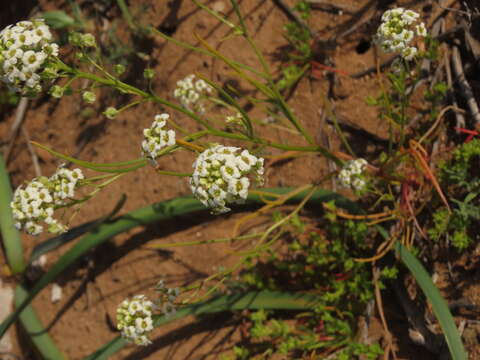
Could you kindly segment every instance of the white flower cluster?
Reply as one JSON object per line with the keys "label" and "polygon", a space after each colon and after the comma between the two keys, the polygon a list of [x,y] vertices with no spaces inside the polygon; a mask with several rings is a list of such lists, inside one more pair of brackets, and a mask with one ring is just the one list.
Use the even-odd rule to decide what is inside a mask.
{"label": "white flower cluster", "polygon": [[166,122],[169,118],[169,114],[159,114],[155,116],[155,117],[151,127],[147,129],[144,129],[144,139],[142,143],[142,149],[143,155],[154,162],[159,155],[160,151],[167,146],[175,145],[175,132],[172,130],[164,130]]}
{"label": "white flower cluster", "polygon": [[228,212],[230,209],[225,204],[234,202],[239,203],[243,202],[248,196],[248,189],[250,185],[249,174],[255,174],[257,184],[263,184],[263,177],[264,169],[263,167],[264,159],[255,157],[245,150],[238,154],[240,148],[216,145],[202,152],[193,164],[194,172],[190,180],[191,188],[194,196],[206,206],[212,209],[212,213],[217,214]]}
{"label": "white flower cluster", "polygon": [[167,318],[171,317],[176,314],[175,301],[179,295],[180,291],[179,288],[167,288],[164,284],[164,280],[160,280],[155,289],[160,293],[160,298],[157,303],[161,310],[165,316]]}
{"label": "white flower cluster", "polygon": [[43,176],[34,179],[24,187],[20,186],[15,190],[12,201],[10,205],[15,223],[15,227],[19,230],[23,229],[28,233],[32,235],[38,235],[43,231],[43,227],[39,222],[44,222],[49,225],[49,231],[53,233],[63,232],[67,229],[53,217],[55,207],[64,205],[67,199],[73,198],[75,188],[79,180],[84,178],[83,174],[80,169],[70,170],[61,167],[54,175],[49,178]]}
{"label": "white flower cluster", "polygon": [[205,109],[202,102],[202,98],[204,97],[205,93],[212,93],[212,87],[203,80],[201,79],[195,81],[195,74],[190,74],[182,80],[177,81],[177,87],[174,91],[174,97],[178,99],[184,108],[200,113],[204,113]]}
{"label": "white flower cluster", "polygon": [[368,164],[366,160],[359,158],[361,159],[351,160],[346,163],[338,175],[338,179],[342,186],[351,188],[356,191],[361,191],[366,187],[366,182],[361,176],[365,169],[367,164]]}
{"label": "white flower cluster", "polygon": [[58,55],[58,45],[52,42],[52,36],[48,26],[45,23],[43,19],[36,19],[32,21],[21,21],[13,25],[8,26],[0,32],[0,73],[2,81],[9,85],[9,87],[24,95],[34,95],[40,92],[42,88],[41,83],[41,79],[56,78],[56,70],[49,60]]}
{"label": "white flower cluster", "polygon": [[382,22],[377,31],[376,37],[376,41],[382,48],[386,52],[400,52],[402,57],[408,61],[412,60],[416,55],[418,51],[416,47],[410,45],[416,35],[422,37],[426,37],[427,33],[424,22],[418,21],[419,14],[414,11],[401,8],[394,8],[396,9],[387,10],[382,16]]}
{"label": "white flower cluster", "polygon": [[131,300],[125,299],[117,309],[116,317],[117,319],[117,329],[121,331],[121,336],[128,341],[140,345],[149,345],[151,342],[148,338],[149,333],[153,330],[153,323],[152,314],[156,307],[153,302],[149,300],[143,295],[137,295]]}

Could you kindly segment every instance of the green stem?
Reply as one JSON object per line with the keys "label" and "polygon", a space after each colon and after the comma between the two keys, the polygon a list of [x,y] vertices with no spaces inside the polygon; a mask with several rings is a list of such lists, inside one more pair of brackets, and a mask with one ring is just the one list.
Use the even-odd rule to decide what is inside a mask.
{"label": "green stem", "polygon": [[236,0],[230,0],[233,6],[237,16],[239,19],[243,34],[248,43],[255,53],[261,64],[265,73],[267,76],[267,80],[274,95],[277,101],[279,106],[287,117],[301,134],[303,135],[307,142],[311,144],[315,144],[315,142],[309,133],[306,131],[287,105],[284,98],[280,93],[275,83],[272,78],[270,69],[262,53],[258,48],[258,47],[251,37],[247,29]]}
{"label": "green stem", "polygon": [[305,147],[299,146],[293,146],[275,143],[267,140],[256,138],[249,138],[247,135],[230,133],[225,131],[218,130],[209,125],[209,124],[194,113],[189,111],[178,105],[172,103],[157,96],[150,94],[117,79],[106,79],[93,74],[87,73],[67,67],[68,65],[61,63],[64,70],[68,71],[80,78],[83,78],[95,81],[102,84],[113,87],[125,92],[143,97],[148,100],[151,100],[183,113],[198,122],[206,128],[210,134],[215,136],[246,141],[271,147],[286,150],[312,152],[318,152],[340,165],[342,164],[338,159],[325,148],[318,145],[314,145]]}
{"label": "green stem", "polygon": [[156,170],[157,172],[158,173],[162,175],[174,176],[181,177],[188,177],[192,176],[192,173],[182,173],[170,171],[162,170]]}

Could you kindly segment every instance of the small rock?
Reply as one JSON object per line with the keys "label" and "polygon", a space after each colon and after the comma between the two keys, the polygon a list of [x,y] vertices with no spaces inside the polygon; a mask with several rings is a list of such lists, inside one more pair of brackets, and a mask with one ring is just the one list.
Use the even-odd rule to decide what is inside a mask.
{"label": "small rock", "polygon": [[44,255],[41,255],[39,258],[32,262],[32,266],[41,268],[42,270],[45,266],[47,261],[47,257],[44,253]]}
{"label": "small rock", "polygon": [[[0,280],[0,323],[11,313],[14,294],[13,293],[13,289],[9,287],[3,286],[1,279]],[[7,353],[12,351],[13,347],[11,337],[11,333],[9,330],[0,340],[0,353]]]}
{"label": "small rock", "polygon": [[61,287],[56,283],[54,283],[51,290],[51,302],[54,303],[55,303],[61,300],[63,291],[62,287]]}

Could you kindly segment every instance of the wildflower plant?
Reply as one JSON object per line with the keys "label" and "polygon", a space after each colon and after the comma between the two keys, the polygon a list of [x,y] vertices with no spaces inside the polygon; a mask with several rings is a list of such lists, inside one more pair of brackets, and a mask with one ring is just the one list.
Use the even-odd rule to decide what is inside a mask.
{"label": "wildflower plant", "polygon": [[419,37],[423,38],[427,36],[425,24],[419,20],[420,15],[412,10],[407,10],[403,8],[394,8],[396,9],[387,10],[382,16],[382,22],[376,34],[376,41],[385,52],[399,52],[404,60],[409,61],[414,59],[418,52],[418,48],[412,45],[414,43],[415,37]]}
{"label": "wildflower plant", "polygon": [[57,233],[66,231],[66,227],[53,217],[54,210],[65,205],[74,198],[76,188],[84,177],[82,171],[79,169],[70,170],[65,168],[59,168],[56,173],[49,178],[45,177],[38,177],[29,182],[25,187],[21,186],[16,189],[11,204],[12,211],[15,222],[15,227],[20,230],[24,230],[31,235],[39,235],[43,230],[42,222],[49,225],[48,230],[52,233]]}
{"label": "wildflower plant", "polygon": [[364,190],[366,186],[366,182],[363,175],[365,171],[367,163],[366,159],[357,159],[355,160],[349,160],[340,171],[338,175],[338,179],[341,185],[344,187],[350,188],[358,192],[360,192]]}
{"label": "wildflower plant", "polygon": [[[139,345],[149,345],[154,316],[163,314],[162,321],[192,314],[245,309],[280,308],[293,311],[308,311],[307,336],[288,336],[288,326],[280,321],[273,321],[259,312],[256,316],[253,336],[287,340],[274,351],[291,355],[298,350],[317,356],[318,347],[327,348],[325,352],[344,351],[343,358],[363,353],[378,355],[378,348],[349,345],[355,337],[353,319],[373,296],[370,264],[376,270],[375,262],[394,247],[410,266],[414,261],[404,244],[409,246],[416,213],[407,194],[413,183],[397,172],[410,160],[412,172],[420,168],[425,172],[423,180],[435,183],[430,168],[424,164],[426,150],[406,130],[410,97],[406,88],[412,84],[409,60],[416,61],[412,35],[425,37],[425,30],[416,13],[399,8],[385,13],[377,38],[385,50],[402,52],[403,69],[400,75],[389,75],[398,97],[384,97],[376,103],[383,106],[391,128],[388,151],[370,168],[375,169],[368,177],[378,176],[383,181],[366,181],[366,160],[328,149],[318,143],[289,105],[281,90],[290,86],[278,84],[268,63],[256,45],[235,0],[231,0],[238,24],[194,0],[201,7],[231,29],[231,37],[243,37],[258,58],[261,69],[242,64],[217,50],[204,39],[197,37],[204,49],[198,49],[151,28],[148,36],[158,36],[190,50],[211,56],[224,62],[238,78],[254,87],[257,98],[252,104],[268,104],[268,112],[281,119],[287,130],[298,137],[292,142],[279,142],[259,132],[243,105],[213,81],[191,75],[177,82],[173,102],[156,95],[150,86],[155,79],[147,70],[148,85],[146,90],[124,82],[118,77],[127,68],[120,64],[106,65],[93,35],[75,33],[68,37],[75,53],[69,61],[60,59],[51,35],[43,21],[21,22],[0,32],[1,68],[3,79],[24,95],[40,94],[46,81],[61,76],[67,84],[52,89],[51,93],[56,96],[75,92],[64,91],[79,79],[87,84],[80,89],[86,103],[94,102],[96,88],[109,88],[122,95],[125,105],[108,106],[103,113],[111,122],[122,112],[148,102],[162,108],[162,113],[156,115],[151,127],[138,132],[142,156],[136,159],[109,163],[87,162],[35,143],[40,148],[64,160],[101,174],[85,179],[81,170],[59,169],[53,176],[36,178],[30,183],[17,189],[10,204],[15,226],[32,234],[41,234],[45,222],[53,233],[64,231],[66,227],[53,217],[54,211],[82,203],[93,198],[97,192],[124,176],[177,151],[191,151],[197,157],[184,173],[154,168],[155,174],[181,177],[189,184],[194,197],[175,199],[138,210],[116,220],[106,221],[69,250],[29,293],[13,315],[0,325],[0,337],[41,290],[73,262],[79,259],[88,251],[114,235],[138,225],[206,209],[217,215],[229,212],[231,205],[245,202],[262,208],[240,218],[235,224],[233,237],[210,242],[256,241],[244,243],[252,246],[239,254],[239,263],[183,288],[182,293],[189,291],[190,298],[176,314],[180,289],[167,289],[162,282],[157,286],[158,300],[149,300],[143,294],[123,301],[117,311],[117,325],[124,339]],[[278,156],[271,150],[282,151],[280,159],[308,155],[320,155],[335,163],[341,170],[333,169],[325,176],[296,189],[252,190],[253,185],[262,186],[265,182],[264,158]],[[331,223],[321,223],[332,234],[332,241],[326,241],[321,235],[301,234],[307,242],[280,243],[308,201],[324,205]],[[341,184],[370,197],[368,211],[381,205],[387,209],[380,214],[364,214],[357,204],[333,192],[320,190],[319,186],[336,177]],[[289,214],[283,213],[256,233],[238,235],[242,223],[288,203],[296,206]],[[205,110],[210,103],[240,112],[243,126],[224,130],[225,121],[219,129]],[[284,285],[253,269],[266,254],[272,255],[275,271],[286,273],[289,283]],[[254,290],[241,294],[223,294],[226,278],[238,274],[242,266],[248,270],[242,285],[228,290],[235,291],[251,286]],[[352,237],[362,250],[375,252],[370,259],[354,259],[344,240]],[[190,119],[198,130],[191,131],[164,112],[164,108]],[[80,199],[75,198],[77,187],[91,185],[96,188],[92,193]],[[292,250],[287,256],[292,262],[273,258],[285,244]],[[458,347],[459,340],[450,331],[448,345]],[[417,277],[434,288],[429,277],[424,275]],[[377,224],[396,223],[387,231]],[[345,209],[338,209],[332,199],[340,200]],[[438,301],[434,307],[450,314]],[[448,316],[442,320],[457,329]],[[319,321],[329,327],[317,331]],[[304,49],[303,58],[308,59],[312,53]],[[205,245],[209,240],[200,240],[192,245]],[[332,279],[332,271],[345,279]],[[341,159],[352,157],[356,159],[344,163]],[[420,264],[408,267],[418,272]],[[340,223],[336,217],[345,217],[347,221]],[[402,190],[399,194],[395,189],[400,182]],[[20,245],[7,241],[8,247]],[[309,292],[284,293],[288,290]],[[202,302],[189,305],[192,299]],[[392,129],[400,130],[397,138]],[[369,223],[357,220],[375,219]],[[434,185],[440,195],[440,186]]]}
{"label": "wildflower plant", "polygon": [[57,71],[54,60],[58,55],[59,48],[57,44],[52,41],[52,35],[49,28],[45,23],[43,19],[35,19],[31,21],[21,21],[13,25],[8,26],[0,32],[0,73],[2,81],[15,91],[25,96],[34,96],[41,92],[45,82],[53,80],[57,77]]}

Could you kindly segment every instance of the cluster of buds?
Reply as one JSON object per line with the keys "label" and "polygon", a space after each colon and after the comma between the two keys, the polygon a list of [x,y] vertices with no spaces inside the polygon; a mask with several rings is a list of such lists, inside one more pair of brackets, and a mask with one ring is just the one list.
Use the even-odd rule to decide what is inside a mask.
{"label": "cluster of buds", "polygon": [[382,22],[377,31],[376,37],[376,41],[385,52],[400,52],[402,57],[408,61],[412,60],[416,55],[418,51],[416,47],[411,45],[415,37],[415,36],[426,37],[427,35],[425,24],[419,20],[419,14],[414,11],[401,8],[394,8],[396,9],[387,10],[382,16]]}
{"label": "cluster of buds", "polygon": [[71,32],[69,35],[69,41],[73,46],[84,47],[89,47],[93,48],[96,47],[96,42],[95,38],[92,34],[88,33],[84,34],[76,32]]}
{"label": "cluster of buds", "polygon": [[155,163],[156,158],[160,155],[160,151],[167,146],[175,145],[175,132],[172,130],[163,130],[169,117],[167,113],[156,115],[153,122],[151,127],[147,129],[144,129],[144,139],[142,143],[142,152],[145,157]]}
{"label": "cluster of buds", "polygon": [[143,346],[150,344],[151,342],[148,338],[149,333],[153,330],[153,320],[152,318],[153,312],[156,308],[155,304],[143,295],[137,295],[131,300],[125,299],[117,309],[116,317],[117,319],[117,329],[121,331],[121,336],[128,341]]}
{"label": "cluster of buds", "polygon": [[32,235],[39,235],[43,230],[43,226],[39,223],[44,222],[49,225],[48,230],[53,233],[57,233],[66,231],[66,227],[53,218],[53,214],[56,207],[65,205],[68,199],[72,199],[79,180],[83,179],[84,177],[80,169],[70,170],[61,167],[56,173],[49,178],[42,176],[34,179],[24,187],[20,186],[15,190],[12,202],[10,203],[15,223],[15,227],[19,230],[23,230]]}
{"label": "cluster of buds", "polygon": [[160,297],[157,302],[156,305],[159,307],[166,318],[170,318],[176,314],[175,302],[180,292],[179,288],[167,288],[165,285],[163,280],[160,280],[155,289],[160,295]]}
{"label": "cluster of buds", "polygon": [[204,113],[205,109],[202,101],[206,93],[212,93],[212,87],[203,80],[199,79],[195,81],[195,74],[191,74],[182,80],[177,81],[177,87],[174,91],[174,97],[179,100],[183,107],[187,109],[192,110],[199,113]]}
{"label": "cluster of buds", "polygon": [[351,188],[356,191],[360,192],[364,189],[366,185],[366,181],[361,177],[368,163],[365,159],[359,158],[361,159],[351,160],[347,162],[339,173],[338,178],[339,181],[342,186]]}
{"label": "cluster of buds", "polygon": [[242,118],[243,118],[241,113],[237,113],[234,115],[226,116],[225,120],[227,124],[232,125],[242,125]]}
{"label": "cluster of buds", "polygon": [[224,213],[232,210],[225,205],[228,203],[241,203],[247,198],[250,182],[248,175],[255,174],[257,184],[263,184],[264,162],[263,158],[258,158],[250,154],[247,149],[238,154],[240,148],[215,145],[214,146],[202,152],[193,164],[194,170],[193,174],[190,180],[191,189],[195,197],[207,207],[211,208],[213,214],[217,214]]}
{"label": "cluster of buds", "polygon": [[58,45],[52,42],[52,34],[43,19],[36,19],[32,21],[21,21],[13,25],[8,26],[0,32],[0,73],[2,81],[15,91],[20,93],[25,96],[33,96],[39,93],[42,89],[42,80],[53,79],[57,78],[57,71],[52,59],[58,55]]}

